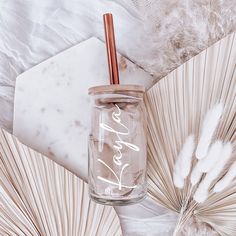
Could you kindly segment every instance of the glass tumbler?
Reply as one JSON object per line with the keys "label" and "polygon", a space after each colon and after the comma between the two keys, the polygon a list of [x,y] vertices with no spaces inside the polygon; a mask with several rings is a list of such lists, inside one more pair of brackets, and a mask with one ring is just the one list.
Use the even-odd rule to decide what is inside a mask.
{"label": "glass tumbler", "polygon": [[89,190],[91,199],[99,203],[109,205],[126,205],[135,203],[140,201],[145,197],[147,192],[146,173],[147,140],[146,137],[146,113],[143,101],[143,97],[145,90],[144,86],[132,85],[106,85],[89,88],[89,93],[91,97],[91,128],[89,138]]}

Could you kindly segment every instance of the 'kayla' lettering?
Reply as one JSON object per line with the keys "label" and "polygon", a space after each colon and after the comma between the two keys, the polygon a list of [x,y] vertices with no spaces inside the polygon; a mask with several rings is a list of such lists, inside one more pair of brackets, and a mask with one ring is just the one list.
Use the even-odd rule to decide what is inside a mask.
{"label": "'kayla' lettering", "polygon": [[112,133],[116,134],[117,139],[114,144],[113,147],[116,152],[114,156],[113,157],[113,161],[116,165],[121,167],[121,169],[120,174],[115,173],[113,169],[102,160],[98,158],[98,161],[109,169],[114,176],[116,178],[117,182],[112,181],[107,179],[100,176],[98,176],[98,179],[107,183],[115,185],[119,187],[120,191],[122,187],[127,188],[136,188],[136,185],[132,186],[127,186],[122,184],[122,177],[124,170],[130,165],[127,163],[123,163],[122,160],[123,156],[122,151],[124,147],[125,146],[130,149],[137,152],[140,150],[139,147],[133,144],[122,140],[122,136],[128,136],[130,132],[128,128],[121,122],[121,117],[120,119],[121,112],[120,107],[115,104],[117,111],[112,113],[112,118],[115,123],[119,124],[123,131],[116,130],[113,128],[103,123],[100,123],[100,127],[105,130]]}

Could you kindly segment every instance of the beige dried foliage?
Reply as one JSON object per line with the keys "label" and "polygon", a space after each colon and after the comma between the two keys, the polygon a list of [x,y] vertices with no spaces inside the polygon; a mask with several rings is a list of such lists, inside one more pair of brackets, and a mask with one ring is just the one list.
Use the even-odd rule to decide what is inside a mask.
{"label": "beige dried foliage", "polygon": [[[218,140],[229,141],[233,144],[232,163],[236,158],[236,121],[235,117],[236,107],[236,75],[235,71],[236,53],[236,39],[235,32],[215,44],[178,68],[160,81],[152,88],[148,92],[146,98],[146,104],[148,112],[149,125],[148,128],[148,154],[149,192],[152,197],[162,205],[173,211],[181,213],[180,224],[180,232],[186,226],[186,222],[196,222],[196,227],[203,223],[214,229],[219,235],[236,235],[236,178],[224,191],[217,193],[211,191],[207,200],[201,204],[196,203],[193,199],[194,190],[191,186],[189,176],[185,181],[184,188],[181,190],[175,188],[173,180],[173,172],[176,159],[187,136],[194,133],[197,142],[198,142],[204,117],[209,109],[219,102],[224,103],[224,110],[215,134],[212,140]],[[219,180],[226,172],[230,168],[227,164],[223,171],[215,182]],[[197,159],[195,157],[191,166],[195,165]],[[183,212],[183,206],[187,204],[186,208]],[[206,234],[200,235],[211,235],[210,231]]]}
{"label": "beige dried foliage", "polygon": [[121,235],[121,232],[119,219],[112,207],[99,205],[89,200],[87,184],[62,167],[56,164],[56,163],[22,144],[12,135],[0,129],[0,226],[0,236],[14,235],[21,236],[31,235],[56,236],[92,236],[96,235],[100,236]]}

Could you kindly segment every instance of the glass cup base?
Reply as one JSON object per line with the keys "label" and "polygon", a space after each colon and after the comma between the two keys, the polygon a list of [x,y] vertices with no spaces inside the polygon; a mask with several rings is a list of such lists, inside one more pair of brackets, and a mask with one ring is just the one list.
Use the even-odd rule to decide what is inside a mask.
{"label": "glass cup base", "polygon": [[136,198],[126,199],[108,199],[99,197],[90,193],[90,198],[94,201],[100,204],[104,205],[117,206],[121,206],[132,205],[138,203],[142,201],[146,198],[147,194],[145,194]]}

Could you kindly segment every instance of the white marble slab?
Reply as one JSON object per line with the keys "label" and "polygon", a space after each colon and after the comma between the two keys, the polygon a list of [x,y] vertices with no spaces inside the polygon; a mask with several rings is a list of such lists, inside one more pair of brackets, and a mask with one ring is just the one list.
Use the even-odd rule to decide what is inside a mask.
{"label": "white marble slab", "polygon": [[[105,44],[96,38],[91,38],[47,60],[18,76],[16,83],[14,107],[14,112],[13,133],[25,144],[48,156],[74,173],[83,179],[87,179],[87,140],[89,128],[89,97],[86,92],[90,86],[108,84],[109,82]],[[118,54],[118,60],[120,71],[120,80],[122,84],[140,84],[149,88],[153,83],[153,78],[148,74],[131,62]]]}

